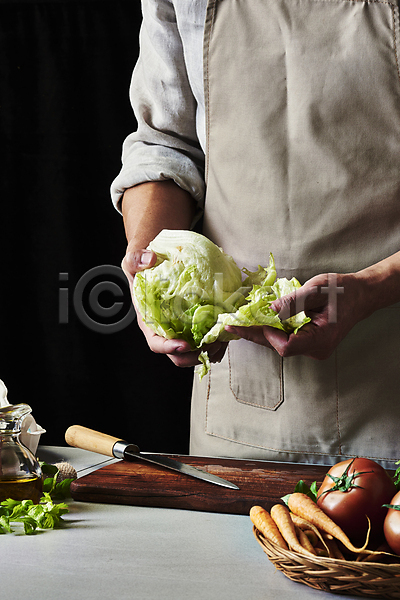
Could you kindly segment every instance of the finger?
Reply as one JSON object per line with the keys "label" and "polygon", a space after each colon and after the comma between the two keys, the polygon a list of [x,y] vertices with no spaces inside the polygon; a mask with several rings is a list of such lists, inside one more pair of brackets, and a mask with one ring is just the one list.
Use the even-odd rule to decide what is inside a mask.
{"label": "finger", "polygon": [[[270,308],[274,311],[278,313],[278,315],[282,321],[296,314],[296,294],[293,293],[277,299],[271,304]],[[298,312],[302,311],[297,311]]]}
{"label": "finger", "polygon": [[187,351],[179,350],[168,355],[174,364],[179,367],[192,367],[200,364],[199,355],[202,351],[207,351],[211,363],[219,363],[222,359],[225,353],[228,343],[214,342],[213,344],[204,346],[200,349]]}
{"label": "finger", "polygon": [[267,326],[265,335],[271,345],[281,357],[288,357],[302,355],[319,360],[323,360],[327,358],[331,355],[333,348],[325,337],[323,345],[318,337],[322,337],[318,326],[313,323],[309,323],[304,326],[295,334],[287,335],[280,331]]}
{"label": "finger", "polygon": [[266,338],[264,334],[264,327],[262,326],[240,327],[242,326],[225,326],[225,330],[238,336],[243,339],[271,348],[273,348]]}
{"label": "finger", "polygon": [[221,362],[222,359],[226,351],[228,344],[227,342],[215,342],[207,346],[201,348],[202,351],[207,351],[209,356],[210,362],[215,363]]}
{"label": "finger", "polygon": [[313,277],[307,281],[299,288],[295,291],[272,302],[271,308],[277,312],[282,321],[304,310],[308,316],[309,311],[320,312],[328,303],[328,302],[338,295],[344,293],[344,288],[340,285],[343,280],[341,275],[334,273],[329,273],[325,274],[320,274]]}
{"label": "finger", "polygon": [[187,353],[192,351],[190,344],[184,340],[176,339],[167,339],[154,333],[154,332],[147,327],[142,329],[145,336],[150,349],[155,353],[160,354],[165,354],[170,355]]}
{"label": "finger", "polygon": [[134,275],[138,272],[151,267],[156,263],[157,259],[157,255],[153,252],[149,250],[136,250],[127,252],[121,263],[121,267],[128,279],[132,283]]}
{"label": "finger", "polygon": [[285,351],[288,341],[289,336],[283,331],[279,329],[273,327],[267,326],[263,326],[263,335],[270,348],[276,351],[281,355],[281,351]]}
{"label": "finger", "polygon": [[194,351],[187,341],[179,339],[167,339],[154,333],[151,329],[142,322],[140,327],[145,336],[148,345],[151,351],[157,354],[166,354],[177,367],[192,367],[199,363],[198,354],[199,356],[200,351]]}
{"label": "finger", "polygon": [[264,330],[264,335],[270,346],[273,349],[281,356],[284,357],[291,356],[292,346],[289,342],[293,336],[289,336],[284,332],[275,328],[270,327],[266,326]]}
{"label": "finger", "polygon": [[150,350],[158,354],[166,354],[176,366],[183,367],[192,367],[200,363],[198,357],[201,351],[206,350],[210,352],[210,362],[220,362],[226,349],[227,343],[216,342],[197,350],[193,350],[191,346],[187,341],[180,339],[167,339],[158,335],[146,324],[137,310],[137,322],[145,337]]}
{"label": "finger", "polygon": [[172,353],[174,354],[168,354],[168,356],[175,366],[182,368],[186,368],[193,367],[200,363],[198,358],[199,352],[197,351],[191,351],[181,354]]}
{"label": "finger", "polygon": [[315,310],[319,309],[327,303],[327,296],[320,293],[317,285],[304,285],[304,286],[291,293],[272,302],[271,307],[279,316],[282,321],[303,311],[307,313],[311,310]]}
{"label": "finger", "polygon": [[[200,364],[199,355],[205,348],[193,350],[191,349],[188,351],[179,349],[175,352],[168,354],[168,356],[176,366],[183,368],[189,367],[193,367]],[[212,363],[216,361],[210,359]]]}

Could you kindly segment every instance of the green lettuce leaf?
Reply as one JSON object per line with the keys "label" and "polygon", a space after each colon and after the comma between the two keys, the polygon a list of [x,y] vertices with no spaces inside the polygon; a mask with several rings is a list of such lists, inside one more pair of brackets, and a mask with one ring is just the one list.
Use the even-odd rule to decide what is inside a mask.
{"label": "green lettuce leaf", "polygon": [[157,254],[157,263],[153,268],[137,273],[134,280],[133,295],[145,323],[159,335],[170,339],[175,338],[183,339],[189,342],[193,348],[199,347],[205,334],[215,323],[219,314],[234,310],[245,301],[245,295],[239,292],[242,285],[242,274],[233,259],[207,238],[194,232],[174,230],[164,230],[150,243],[149,248]]}
{"label": "green lettuce leaf", "polygon": [[201,351],[198,357],[200,363],[196,368],[196,372],[198,375],[200,380],[208,373],[211,367],[211,366],[208,354],[206,351]]}
{"label": "green lettuce leaf", "polygon": [[[269,268],[265,270],[265,277],[261,284],[254,284],[246,299],[247,303],[243,305],[234,313],[220,315],[215,324],[203,338],[202,344],[209,344],[217,340],[222,341],[228,341],[236,337],[225,330],[226,325],[246,327],[266,325],[280,329],[287,333],[296,332],[301,326],[311,320],[302,312],[282,322],[277,313],[270,308],[273,301],[296,290],[301,286],[297,279],[293,278],[289,280],[283,277],[273,282],[272,278],[276,273],[273,255],[271,253]],[[248,279],[253,275],[257,274],[249,274]],[[253,280],[257,281],[257,276]]]}

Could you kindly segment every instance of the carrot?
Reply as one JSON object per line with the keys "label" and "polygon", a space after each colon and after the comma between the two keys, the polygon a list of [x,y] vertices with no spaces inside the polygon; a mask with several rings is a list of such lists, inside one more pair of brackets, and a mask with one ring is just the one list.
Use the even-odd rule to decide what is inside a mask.
{"label": "carrot", "polygon": [[276,504],[271,509],[271,516],[275,522],[282,536],[288,545],[290,549],[299,553],[313,556],[313,553],[305,549],[300,543],[297,537],[294,524],[289,511],[287,507],[282,505]]}
{"label": "carrot", "polygon": [[314,548],[309,538],[306,534],[307,533],[298,527],[296,525],[295,528],[296,534],[300,543],[302,547],[309,551],[310,553],[315,555],[316,553]]}
{"label": "carrot", "polygon": [[368,544],[369,534],[367,535],[367,539],[363,547],[358,548],[353,545],[348,537],[338,525],[324,513],[314,501],[305,494],[296,492],[290,495],[288,501],[289,509],[295,514],[307,520],[314,525],[320,530],[331,535],[338,540],[350,551],[356,553],[360,553],[364,552]]}
{"label": "carrot", "polygon": [[310,529],[304,529],[303,531],[304,533],[308,538],[313,547],[317,545],[318,543],[318,538],[314,531]]}
{"label": "carrot", "polygon": [[277,527],[275,522],[272,518],[270,514],[263,508],[259,506],[253,506],[250,511],[250,517],[252,522],[257,529],[262,533],[264,537],[281,547],[281,548],[288,549],[288,547],[285,541],[281,535]]}
{"label": "carrot", "polygon": [[[387,562],[386,556],[390,556],[392,557],[397,556],[392,554],[390,548],[386,542],[384,542],[376,549],[375,553],[372,553],[365,556],[364,554],[359,555],[357,559],[355,559],[359,562]],[[398,560],[398,555],[397,558]]]}
{"label": "carrot", "polygon": [[345,558],[342,553],[337,544],[335,539],[331,536],[327,534],[324,535],[325,542],[328,547],[329,551],[329,557],[338,559],[345,560]]}
{"label": "carrot", "polygon": [[329,548],[325,542],[324,538],[318,528],[308,521],[297,515],[291,512],[291,517],[296,526],[304,530],[311,530],[314,534],[320,541],[324,547],[327,553],[329,553]]}

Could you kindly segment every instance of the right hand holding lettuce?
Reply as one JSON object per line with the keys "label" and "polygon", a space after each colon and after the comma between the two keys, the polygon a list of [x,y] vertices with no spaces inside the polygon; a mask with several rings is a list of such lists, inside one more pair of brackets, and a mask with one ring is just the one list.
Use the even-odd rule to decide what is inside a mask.
{"label": "right hand holding lettuce", "polygon": [[[243,268],[245,278],[242,282],[242,272],[233,259],[207,238],[195,232],[184,230],[163,230],[149,245],[149,249],[156,253],[157,260],[154,266],[137,273],[134,278],[132,291],[135,303],[146,324],[158,335],[168,339],[182,339],[188,342],[194,350],[217,341],[225,342],[238,338],[224,329],[228,325],[244,327],[269,325],[290,334],[311,320],[302,312],[283,321],[270,307],[273,301],[298,289],[301,284],[295,279],[277,278],[273,255],[270,254],[268,267],[259,267],[255,273]],[[202,352],[199,357],[201,364],[197,370],[201,379],[209,370],[209,360],[206,352]]]}

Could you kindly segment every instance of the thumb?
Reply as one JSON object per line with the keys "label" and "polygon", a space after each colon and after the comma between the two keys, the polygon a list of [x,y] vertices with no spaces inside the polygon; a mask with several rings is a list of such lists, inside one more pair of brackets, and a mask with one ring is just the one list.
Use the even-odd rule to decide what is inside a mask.
{"label": "thumb", "polygon": [[132,283],[134,275],[138,272],[151,267],[155,264],[157,259],[157,255],[150,250],[145,250],[141,249],[139,250],[131,251],[127,252],[121,263],[121,267],[129,281]]}
{"label": "thumb", "polygon": [[277,312],[281,320],[287,319],[291,316],[295,315],[298,311],[296,305],[298,304],[296,295],[295,291],[291,293],[281,297],[274,301],[271,305],[271,309]]}
{"label": "thumb", "polygon": [[301,312],[315,309],[320,307],[325,302],[325,298],[319,293],[319,289],[316,284],[308,282],[295,291],[272,302],[271,307],[274,311],[278,313],[282,321]]}

